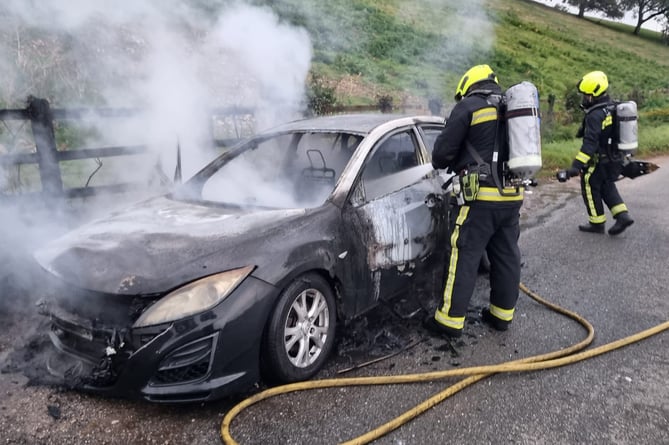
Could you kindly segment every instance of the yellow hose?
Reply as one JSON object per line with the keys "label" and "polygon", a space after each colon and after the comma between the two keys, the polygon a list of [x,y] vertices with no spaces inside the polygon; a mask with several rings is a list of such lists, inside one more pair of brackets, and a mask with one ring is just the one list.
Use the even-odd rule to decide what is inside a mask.
{"label": "yellow hose", "polygon": [[241,411],[254,404],[274,396],[302,390],[348,386],[375,385],[427,382],[454,376],[469,376],[433,396],[394,419],[363,435],[346,442],[347,445],[366,444],[379,438],[411,420],[459,391],[474,383],[495,373],[529,371],[554,368],[578,362],[628,345],[669,329],[669,320],[652,328],[610,343],[583,352],[577,353],[590,345],[594,337],[594,329],[590,323],[579,315],[545,300],[530,290],[521,282],[520,289],[534,300],[580,323],[588,331],[585,339],[569,347],[548,353],[494,365],[488,365],[413,374],[367,377],[327,379],[301,382],[271,388],[251,396],[233,407],[224,417],[221,424],[221,440],[228,445],[238,445],[229,432],[233,420]]}

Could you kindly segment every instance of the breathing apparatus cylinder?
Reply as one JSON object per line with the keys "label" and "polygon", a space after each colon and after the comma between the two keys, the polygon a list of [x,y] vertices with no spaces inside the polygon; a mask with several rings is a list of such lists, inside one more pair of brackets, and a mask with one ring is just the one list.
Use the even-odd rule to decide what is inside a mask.
{"label": "breathing apparatus cylinder", "polygon": [[618,149],[625,154],[634,154],[634,153],[638,147],[638,133],[637,104],[633,101],[624,101],[616,104],[616,110],[618,125]]}
{"label": "breathing apparatus cylinder", "polygon": [[542,166],[540,124],[539,99],[537,88],[530,82],[524,81],[508,88],[504,94],[506,104],[504,117],[506,121],[509,156],[507,164],[509,169],[514,176],[524,180],[532,178]]}

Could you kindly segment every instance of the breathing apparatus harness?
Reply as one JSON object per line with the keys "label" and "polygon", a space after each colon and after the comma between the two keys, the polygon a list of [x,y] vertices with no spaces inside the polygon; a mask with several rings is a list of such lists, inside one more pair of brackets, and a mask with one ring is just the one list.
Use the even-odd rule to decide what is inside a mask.
{"label": "breathing apparatus harness", "polygon": [[619,101],[609,100],[587,107],[583,107],[584,111],[586,115],[594,110],[602,108],[606,114],[606,118],[611,117],[612,121],[613,131],[612,135],[607,139],[606,152],[599,157],[614,162],[619,162],[625,164],[635,153],[638,146],[638,136],[637,119],[638,121],[637,107],[635,101]]}
{"label": "breathing apparatus harness", "polygon": [[[513,174],[508,164],[509,156],[508,138],[506,122],[506,103],[505,96],[501,94],[492,94],[487,97],[487,101],[490,105],[494,106],[497,111],[496,129],[491,171],[492,173],[493,181],[501,196],[518,196],[522,193],[521,188],[524,185],[528,185],[520,178]],[[500,170],[499,166],[500,156],[502,164],[502,178],[499,174]],[[474,152],[473,148],[470,143],[468,147],[470,152]],[[509,191],[509,186],[515,190]],[[476,156],[480,157],[477,152]]]}
{"label": "breathing apparatus harness", "polygon": [[[503,95],[489,90],[474,90],[467,95],[477,94],[486,96],[486,102],[497,110],[495,138],[492,161],[491,165],[484,161],[478,152],[469,141],[466,141],[466,148],[477,164],[462,171],[453,178],[453,190],[459,204],[476,200],[481,182],[486,180],[491,176],[494,184],[501,196],[519,196],[521,192],[522,181],[517,181],[506,162],[502,161],[502,178],[499,173],[500,147],[505,147],[506,137],[506,130],[504,118],[505,101]],[[502,159],[508,158],[508,150],[501,154]],[[516,190],[510,191],[506,184],[511,184]]]}

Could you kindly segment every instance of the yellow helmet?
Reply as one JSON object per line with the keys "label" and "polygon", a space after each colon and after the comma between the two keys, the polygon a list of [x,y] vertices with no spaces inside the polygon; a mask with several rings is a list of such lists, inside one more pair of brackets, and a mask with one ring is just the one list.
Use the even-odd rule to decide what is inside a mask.
{"label": "yellow helmet", "polygon": [[580,93],[597,97],[605,93],[609,85],[607,77],[605,73],[601,71],[593,71],[583,76],[583,77],[579,82],[577,86]]}
{"label": "yellow helmet", "polygon": [[471,68],[463,75],[457,86],[455,94],[455,100],[458,101],[465,95],[472,85],[485,80],[491,80],[498,84],[498,78],[488,64],[483,64],[482,65],[478,65]]}

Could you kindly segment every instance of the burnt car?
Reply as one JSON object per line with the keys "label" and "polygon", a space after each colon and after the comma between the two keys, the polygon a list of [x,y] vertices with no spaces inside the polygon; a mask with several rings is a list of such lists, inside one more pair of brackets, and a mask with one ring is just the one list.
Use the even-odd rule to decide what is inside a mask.
{"label": "burnt car", "polygon": [[261,381],[270,385],[312,378],[323,366],[334,347],[337,328],[392,297],[409,292],[442,268],[439,254],[446,230],[443,193],[444,177],[430,166],[430,151],[443,126],[443,117],[368,114],[321,117],[290,122],[235,145],[165,196],[154,197],[87,224],[49,243],[34,256],[55,283],[53,295],[40,303],[42,313],[49,317],[51,343],[56,347],[47,364],[49,371],[77,388],[109,395],[173,403],[211,400],[247,390]]}

